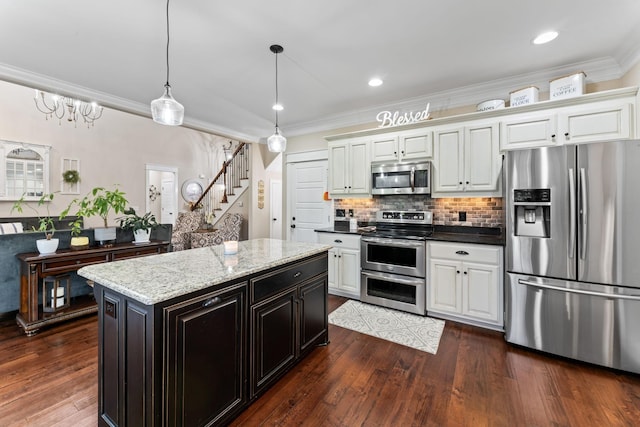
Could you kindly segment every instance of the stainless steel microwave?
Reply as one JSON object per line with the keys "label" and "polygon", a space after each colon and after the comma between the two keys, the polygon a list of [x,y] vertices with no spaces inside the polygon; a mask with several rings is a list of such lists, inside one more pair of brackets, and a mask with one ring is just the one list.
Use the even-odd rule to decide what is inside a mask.
{"label": "stainless steel microwave", "polygon": [[373,195],[414,194],[431,194],[431,189],[430,162],[421,162],[419,163],[373,163],[371,168],[372,174],[372,182],[371,191]]}

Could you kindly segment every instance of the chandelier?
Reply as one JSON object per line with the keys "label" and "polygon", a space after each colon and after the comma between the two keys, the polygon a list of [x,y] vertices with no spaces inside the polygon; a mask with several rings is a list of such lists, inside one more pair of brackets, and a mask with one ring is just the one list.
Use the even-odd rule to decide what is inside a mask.
{"label": "chandelier", "polygon": [[73,122],[77,127],[77,123],[80,118],[87,124],[87,127],[93,126],[95,121],[102,116],[103,108],[94,102],[89,103],[79,100],[64,96],[51,95],[48,102],[44,92],[40,90],[36,90],[34,100],[38,111],[44,113],[47,120],[54,117],[58,118],[60,125],[65,115],[68,122]]}

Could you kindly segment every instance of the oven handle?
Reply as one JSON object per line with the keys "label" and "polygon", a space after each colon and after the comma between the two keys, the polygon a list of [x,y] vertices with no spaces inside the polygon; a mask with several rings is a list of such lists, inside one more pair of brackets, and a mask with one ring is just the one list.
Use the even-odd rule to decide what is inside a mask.
{"label": "oven handle", "polygon": [[362,242],[367,243],[381,244],[385,244],[395,246],[409,247],[416,248],[420,248],[424,246],[424,242],[420,241],[414,241],[394,239],[390,239],[371,237],[365,237],[367,238],[362,238]]}
{"label": "oven handle", "polygon": [[380,278],[395,282],[402,283],[410,285],[420,285],[424,284],[424,279],[418,278],[410,278],[400,277],[397,275],[393,275],[384,273],[376,272],[372,273],[362,270],[361,271],[361,275],[369,277]]}

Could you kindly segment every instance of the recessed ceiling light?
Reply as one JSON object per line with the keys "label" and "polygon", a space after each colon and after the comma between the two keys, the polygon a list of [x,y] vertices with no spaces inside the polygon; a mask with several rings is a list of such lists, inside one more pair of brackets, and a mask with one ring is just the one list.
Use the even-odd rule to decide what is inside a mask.
{"label": "recessed ceiling light", "polygon": [[533,40],[533,44],[539,45],[540,44],[544,44],[549,42],[553,40],[558,37],[558,32],[554,31],[548,31],[550,32],[546,32],[539,35]]}
{"label": "recessed ceiling light", "polygon": [[281,111],[283,110],[283,106],[280,104],[274,104],[272,107],[272,109],[277,111]]}
{"label": "recessed ceiling light", "polygon": [[368,81],[369,86],[375,87],[379,86],[383,84],[383,81],[379,78],[373,78]]}

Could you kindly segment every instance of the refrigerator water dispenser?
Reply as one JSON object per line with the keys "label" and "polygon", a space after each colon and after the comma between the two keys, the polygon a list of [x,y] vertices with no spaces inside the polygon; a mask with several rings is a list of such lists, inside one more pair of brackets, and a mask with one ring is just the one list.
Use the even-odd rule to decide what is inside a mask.
{"label": "refrigerator water dispenser", "polygon": [[546,238],[550,238],[550,220],[551,214],[550,193],[550,189],[527,189],[525,190],[514,190],[514,232],[515,236],[533,237]]}

